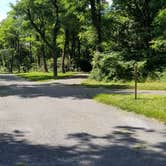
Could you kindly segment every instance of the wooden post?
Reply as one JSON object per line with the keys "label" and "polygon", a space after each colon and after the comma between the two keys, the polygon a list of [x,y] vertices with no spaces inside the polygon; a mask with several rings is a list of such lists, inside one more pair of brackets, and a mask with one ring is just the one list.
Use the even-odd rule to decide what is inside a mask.
{"label": "wooden post", "polygon": [[137,93],[138,89],[137,85],[138,81],[138,66],[136,62],[134,66],[135,74],[134,73],[135,77],[135,100],[137,100],[137,99],[138,94],[137,96],[138,91]]}

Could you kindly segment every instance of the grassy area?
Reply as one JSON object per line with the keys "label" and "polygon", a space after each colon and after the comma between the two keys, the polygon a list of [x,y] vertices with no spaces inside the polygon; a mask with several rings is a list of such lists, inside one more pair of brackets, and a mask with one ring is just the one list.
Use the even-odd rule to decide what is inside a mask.
{"label": "grassy area", "polygon": [[122,109],[140,114],[142,114],[148,117],[154,118],[164,122],[166,122],[166,96],[156,95],[139,95],[139,96],[138,100],[135,100],[133,94],[132,95],[118,94],[102,94],[98,95],[94,98],[96,101],[110,105],[116,106]]}
{"label": "grassy area", "polygon": [[[30,81],[46,82],[47,81],[55,80],[54,76],[53,78],[53,73],[36,72],[28,72],[30,73],[25,73],[15,74],[18,76],[26,79]],[[59,73],[57,78],[55,79],[61,79],[70,77],[75,75],[77,73],[73,72],[68,72],[66,73]]]}
{"label": "grassy area", "polygon": [[[93,80],[88,79],[88,80],[85,81],[81,84],[89,87],[102,87],[112,89],[133,89],[134,87],[134,82],[123,82],[117,81],[119,82],[100,82]],[[148,82],[138,83],[138,89],[143,90],[166,90],[166,81],[150,81]]]}
{"label": "grassy area", "polygon": [[121,82],[101,82],[93,80],[87,79],[89,80],[87,80],[83,82],[82,81],[82,85],[84,85],[88,87],[96,88],[101,87],[112,89],[129,89],[133,87],[129,85],[129,84]]}

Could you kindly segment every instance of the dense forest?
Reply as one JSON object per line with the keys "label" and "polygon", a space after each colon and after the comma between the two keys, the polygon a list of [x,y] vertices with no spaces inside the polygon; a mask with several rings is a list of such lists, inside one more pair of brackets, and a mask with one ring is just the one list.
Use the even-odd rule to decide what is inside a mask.
{"label": "dense forest", "polygon": [[83,71],[87,72],[91,71],[91,78],[98,80],[112,80],[123,79],[130,80],[133,76],[133,67],[136,62],[139,68],[139,74],[140,78],[145,78],[149,76],[154,76],[158,73],[162,73],[166,68],[166,0],[113,0],[111,3],[106,0],[20,0],[14,5],[11,4],[11,10],[8,14],[7,18],[0,22],[0,72],[16,72],[41,71],[47,72],[52,71],[56,78],[58,72],[77,71]]}

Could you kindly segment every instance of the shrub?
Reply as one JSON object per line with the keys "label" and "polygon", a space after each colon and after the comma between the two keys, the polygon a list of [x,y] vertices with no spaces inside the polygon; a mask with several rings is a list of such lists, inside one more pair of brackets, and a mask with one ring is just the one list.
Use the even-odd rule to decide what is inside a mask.
{"label": "shrub", "polygon": [[123,80],[131,80],[133,76],[133,62],[124,62],[121,58],[121,54],[123,54],[119,52],[103,53],[96,52],[94,55],[93,62],[92,61],[93,68],[90,78],[99,81],[108,81],[113,80],[115,81],[120,79]]}

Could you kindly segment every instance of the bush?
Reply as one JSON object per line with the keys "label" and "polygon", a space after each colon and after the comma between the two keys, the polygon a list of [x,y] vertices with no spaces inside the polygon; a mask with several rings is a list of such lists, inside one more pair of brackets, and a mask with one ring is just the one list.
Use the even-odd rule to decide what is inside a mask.
{"label": "bush", "polygon": [[121,58],[121,54],[123,53],[116,52],[106,53],[108,54],[96,52],[94,55],[93,62],[92,61],[93,68],[90,78],[99,81],[106,81],[115,80],[113,81],[120,80],[131,80],[133,76],[133,62],[124,62]]}

